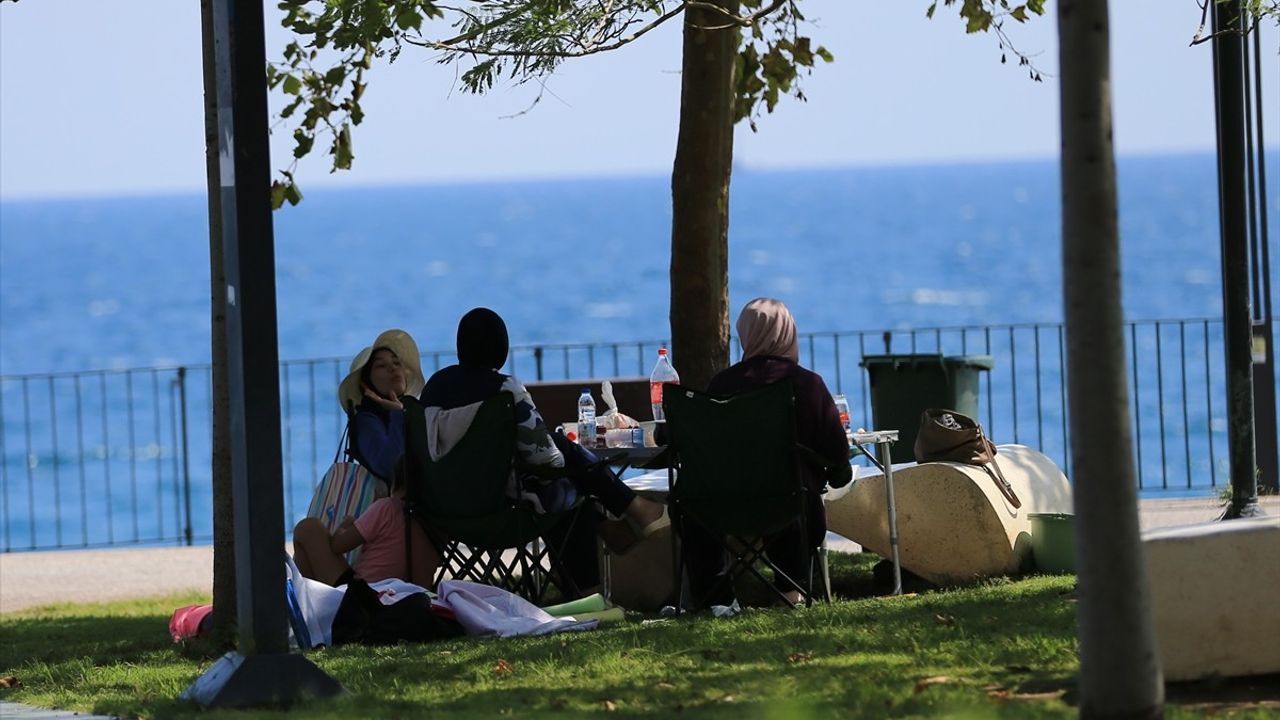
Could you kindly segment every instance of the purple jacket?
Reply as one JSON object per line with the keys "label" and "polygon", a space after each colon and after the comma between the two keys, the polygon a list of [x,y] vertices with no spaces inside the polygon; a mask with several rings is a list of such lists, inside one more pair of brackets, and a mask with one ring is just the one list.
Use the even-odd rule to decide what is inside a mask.
{"label": "purple jacket", "polygon": [[831,394],[820,376],[788,359],[774,356],[755,356],[733,365],[716,375],[709,384],[708,392],[717,395],[731,395],[754,388],[789,379],[793,381],[796,403],[795,408],[796,440],[829,461],[830,467],[824,475],[819,468],[804,463],[801,469],[810,488],[819,493],[827,482],[837,488],[849,482],[851,474],[848,458],[848,442]]}

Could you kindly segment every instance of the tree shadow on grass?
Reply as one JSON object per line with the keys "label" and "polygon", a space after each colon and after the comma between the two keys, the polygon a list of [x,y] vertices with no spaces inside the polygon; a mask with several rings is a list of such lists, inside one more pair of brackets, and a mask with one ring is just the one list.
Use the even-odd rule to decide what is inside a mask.
{"label": "tree shadow on grass", "polygon": [[1168,703],[1209,714],[1229,713],[1244,710],[1258,710],[1276,714],[1271,717],[1280,716],[1280,673],[1236,678],[1214,678],[1200,681],[1171,683],[1166,684],[1166,699]]}
{"label": "tree shadow on grass", "polygon": [[[461,639],[422,645],[332,648],[307,655],[354,693],[351,698],[299,707],[308,715],[412,717],[426,709],[452,715],[512,714],[550,716],[607,712],[664,715],[684,709],[727,716],[780,701],[875,708],[870,717],[889,709],[924,712],[940,703],[986,703],[989,684],[1027,695],[1035,682],[1074,673],[1074,608],[1067,583],[1051,578],[1022,582],[996,581],[973,588],[901,598],[866,599],[796,610],[752,610],[727,621],[699,614],[647,625],[631,622],[587,633],[516,639]],[[166,616],[158,614],[124,617],[103,614],[65,618],[36,618],[0,624],[5,663],[19,667],[63,663],[52,671],[70,685],[86,683],[74,674],[87,666],[122,664],[167,666],[167,689],[156,691],[108,684],[128,681],[118,676],[104,677],[95,689],[105,696],[96,712],[131,712],[159,716],[196,714],[173,697],[208,664],[179,657],[166,632]],[[945,672],[956,681],[941,688],[914,689],[922,678]],[[1042,638],[1039,643],[1023,643],[1025,637]]]}
{"label": "tree shadow on grass", "polygon": [[142,616],[82,615],[73,617],[30,618],[6,622],[0,626],[0,643],[5,649],[3,662],[6,666],[15,667],[34,662],[55,664],[72,660],[87,660],[96,665],[102,665],[137,660],[141,654],[173,648],[172,640],[167,632],[167,618],[163,616]]}

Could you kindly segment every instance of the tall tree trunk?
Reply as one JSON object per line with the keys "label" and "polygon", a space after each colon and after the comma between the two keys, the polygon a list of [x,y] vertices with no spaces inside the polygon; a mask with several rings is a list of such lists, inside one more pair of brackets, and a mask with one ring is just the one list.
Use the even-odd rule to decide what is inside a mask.
{"label": "tall tree trunk", "polygon": [[237,610],[233,515],[230,467],[229,389],[226,358],[226,283],[223,264],[221,189],[217,131],[218,127],[215,82],[215,61],[212,0],[200,0],[203,36],[204,110],[206,153],[206,175],[209,203],[208,211],[211,281],[211,346],[213,430],[212,462],[213,536],[214,555],[213,568],[213,640],[221,648],[232,648],[235,643]]}
{"label": "tall tree trunk", "polygon": [[1136,487],[1125,364],[1119,244],[1110,90],[1108,6],[1106,0],[1063,0],[1059,4],[1061,95],[1063,262],[1069,408],[1074,481],[1079,581],[1078,630],[1080,642],[1080,715],[1086,718],[1145,718],[1162,716],[1163,686],[1157,653],[1138,521]]}
{"label": "tall tree trunk", "polygon": [[[729,346],[728,271],[728,218],[738,54],[740,35],[738,27],[727,23],[727,15],[704,7],[689,7],[684,16],[681,100],[678,137],[672,177],[673,207],[670,320],[673,348],[672,355],[684,385],[703,388],[718,371],[728,366]],[[712,4],[735,16],[739,11],[739,0],[711,0]]]}

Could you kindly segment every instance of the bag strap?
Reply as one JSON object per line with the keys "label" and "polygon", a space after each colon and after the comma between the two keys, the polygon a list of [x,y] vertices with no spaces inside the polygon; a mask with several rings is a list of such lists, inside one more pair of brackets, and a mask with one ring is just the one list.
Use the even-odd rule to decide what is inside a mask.
{"label": "bag strap", "polygon": [[979,423],[976,428],[979,441],[990,456],[990,462],[981,466],[996,485],[998,489],[1005,498],[1015,509],[1020,508],[1022,504],[1011,485],[1004,476],[996,458],[998,452],[994,443],[987,437]]}
{"label": "bag strap", "polygon": [[990,464],[984,464],[982,467],[992,479],[1002,494],[1010,503],[1015,508],[1020,508],[1022,504],[1012,487],[1003,474],[993,452]]}
{"label": "bag strap", "polygon": [[355,421],[356,411],[354,403],[348,402],[345,409],[347,422],[339,445],[338,454],[341,455],[345,452],[345,456],[361,464],[352,448],[357,448],[357,425]]}
{"label": "bag strap", "polygon": [[339,463],[343,458],[344,449],[347,447],[349,435],[349,431],[351,424],[350,419],[348,419],[348,424],[343,429],[337,448],[335,452],[335,456],[333,460],[333,464]]}

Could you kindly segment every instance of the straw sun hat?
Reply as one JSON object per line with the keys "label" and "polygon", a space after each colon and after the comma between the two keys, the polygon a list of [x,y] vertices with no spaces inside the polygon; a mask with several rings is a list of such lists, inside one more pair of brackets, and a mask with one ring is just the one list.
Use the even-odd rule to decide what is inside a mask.
{"label": "straw sun hat", "polygon": [[406,381],[406,395],[417,396],[423,388],[424,380],[421,368],[419,351],[415,342],[407,332],[398,329],[386,330],[378,336],[371,345],[361,350],[352,361],[347,375],[341,382],[338,389],[338,400],[345,411],[350,406],[358,406],[364,397],[360,382],[361,371],[370,360],[375,349],[386,348],[392,351],[401,362]]}

